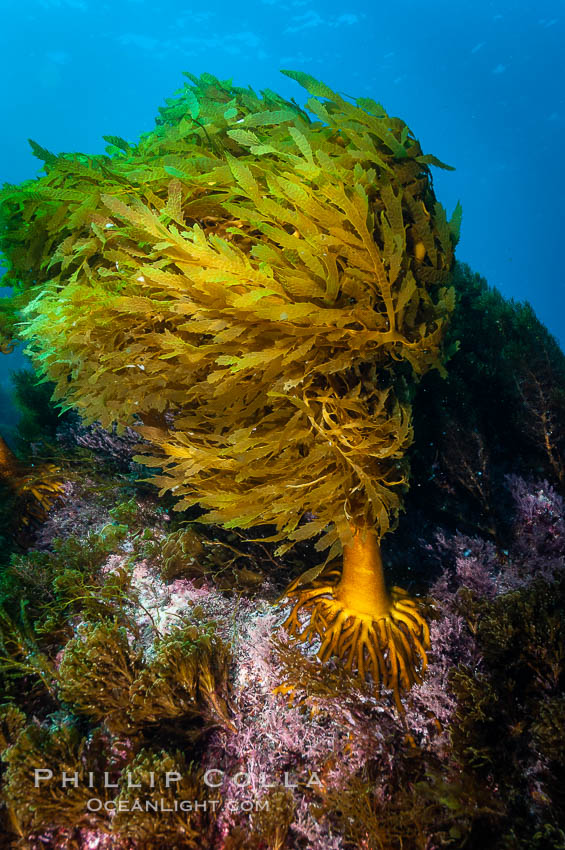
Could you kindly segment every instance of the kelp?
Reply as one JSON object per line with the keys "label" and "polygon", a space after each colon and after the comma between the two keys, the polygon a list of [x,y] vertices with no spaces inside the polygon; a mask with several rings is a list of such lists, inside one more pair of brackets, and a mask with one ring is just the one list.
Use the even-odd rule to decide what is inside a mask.
{"label": "kelp", "polygon": [[[305,110],[269,91],[261,96],[205,74],[192,80],[162,110],[155,129],[134,146],[109,136],[108,156],[54,155],[34,146],[47,174],[38,180],[5,188],[0,197],[3,228],[0,245],[9,262],[7,281],[28,297],[23,335],[42,374],[56,384],[55,398],[78,409],[87,422],[146,423],[142,432],[159,450],[142,462],[162,470],[152,479],[163,491],[172,489],[181,510],[197,502],[208,511],[203,520],[246,528],[267,521],[287,546],[328,529],[319,546],[338,545],[338,536],[347,537],[349,519],[370,524],[384,535],[399,511],[407,477],[404,454],[411,441],[410,404],[399,366],[402,360],[416,376],[442,364],[441,338],[454,301],[448,278],[459,225],[459,209],[449,224],[433,193],[428,165],[443,165],[423,152],[407,125],[367,98],[351,103],[304,73],[287,72],[311,93]],[[308,511],[316,517],[304,526],[299,523]],[[162,419],[165,410],[173,416],[174,426]]]}
{"label": "kelp", "polygon": [[[106,157],[56,156],[35,146],[47,174],[34,183],[6,188],[0,198],[3,226],[0,247],[9,258],[8,280],[29,297],[20,334],[43,377],[55,384],[54,397],[64,410],[74,406],[87,423],[133,425],[151,445],[138,460],[157,472],[151,479],[162,495],[172,493],[179,511],[199,505],[205,512],[200,521],[244,529],[269,523],[280,555],[298,542],[317,537],[316,548],[334,558],[343,548],[345,569],[339,582],[313,574],[311,570],[287,591],[294,605],[290,620],[294,639],[321,640],[321,657],[340,655],[348,668],[391,690],[401,711],[400,693],[422,679],[430,636],[418,602],[398,587],[386,592],[379,546],[381,537],[396,525],[408,479],[406,452],[413,440],[412,399],[417,379],[432,368],[444,375],[444,335],[455,300],[449,280],[460,223],[459,205],[449,223],[434,194],[429,165],[448,167],[423,151],[407,125],[367,98],[351,102],[305,73],[288,71],[310,94],[305,110],[269,91],[259,96],[204,73],[162,109],[155,129],[134,146],[110,136]],[[297,611],[308,614],[310,627],[299,632]]]}

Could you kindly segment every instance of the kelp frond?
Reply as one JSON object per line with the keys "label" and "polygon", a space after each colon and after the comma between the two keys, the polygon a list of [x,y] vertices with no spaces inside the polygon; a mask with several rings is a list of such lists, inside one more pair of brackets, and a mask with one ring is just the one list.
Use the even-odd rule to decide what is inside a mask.
{"label": "kelp frond", "polygon": [[[206,75],[192,79],[162,111],[154,131],[143,136],[138,146],[112,142],[113,157],[44,156],[46,176],[3,191],[0,206],[6,225],[1,243],[21,288],[28,286],[29,268],[34,268],[24,335],[41,371],[56,383],[55,398],[76,407],[88,421],[131,423],[136,415],[148,424],[143,433],[159,451],[143,461],[162,470],[154,479],[162,491],[173,490],[182,509],[197,502],[208,510],[207,521],[246,528],[265,521],[275,524],[278,538],[290,544],[328,529],[323,545],[338,544],[349,518],[385,533],[398,513],[406,480],[405,452],[412,439],[409,403],[398,399],[392,374],[396,363],[407,360],[415,374],[442,367],[441,339],[454,302],[449,282],[458,217],[450,228],[432,190],[428,158],[406,125],[366,99],[353,104],[303,73],[286,72],[311,92],[306,111],[268,91],[260,97]],[[299,529],[300,518],[309,511],[317,519]],[[174,415],[174,428],[161,419],[166,410]]]}

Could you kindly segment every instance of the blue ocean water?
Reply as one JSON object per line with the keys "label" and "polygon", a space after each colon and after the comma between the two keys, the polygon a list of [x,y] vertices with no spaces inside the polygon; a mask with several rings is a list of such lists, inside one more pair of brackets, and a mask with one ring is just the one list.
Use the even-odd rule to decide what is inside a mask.
{"label": "blue ocean water", "polygon": [[[0,182],[14,183],[36,176],[41,166],[26,143],[28,136],[52,151],[103,152],[103,135],[113,134],[132,140],[151,128],[159,106],[182,84],[182,70],[210,73],[259,90],[268,87],[303,103],[306,92],[278,71],[282,68],[305,70],[346,95],[373,97],[407,122],[425,149],[456,168],[455,172],[434,171],[436,192],[449,213],[460,199],[464,213],[458,256],[508,296],[530,301],[541,319],[563,344],[565,340],[565,291],[562,280],[562,211],[564,183],[560,149],[565,123],[563,46],[565,29],[564,3],[507,0],[449,3],[443,0],[397,4],[355,0],[350,4],[309,0],[249,0],[245,3],[118,0],[110,3],[91,0],[1,0],[0,70],[3,128],[0,138]],[[21,354],[0,358],[0,394],[11,369],[21,366]]]}

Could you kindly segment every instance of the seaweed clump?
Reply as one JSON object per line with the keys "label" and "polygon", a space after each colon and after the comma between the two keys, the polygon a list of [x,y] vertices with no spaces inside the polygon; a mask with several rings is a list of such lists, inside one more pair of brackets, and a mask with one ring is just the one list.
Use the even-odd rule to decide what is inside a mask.
{"label": "seaweed clump", "polygon": [[107,726],[112,733],[133,735],[141,730],[148,736],[158,730],[162,737],[183,723],[185,737],[198,736],[212,726],[219,725],[234,731],[226,701],[229,654],[227,647],[212,631],[189,626],[176,628],[153,645],[151,659],[144,664],[140,653],[132,648],[125,629],[111,621],[84,625],[79,636],[68,642],[63,653],[59,669],[59,694],[62,701],[72,706],[73,710]]}
{"label": "seaweed clump", "polygon": [[204,553],[204,548],[198,535],[191,529],[181,529],[168,535],[161,548],[161,560],[162,564],[160,572],[163,579],[167,581],[172,580],[181,575],[186,577],[197,578],[203,577],[207,572],[206,567],[202,565],[202,557]]}
{"label": "seaweed clump", "polygon": [[185,761],[188,752],[198,753],[204,735],[215,726],[235,732],[226,700],[228,651],[211,629],[179,628],[154,643],[147,660],[129,645],[127,630],[111,620],[83,624],[77,636],[66,643],[58,668],[51,667],[51,700],[42,710],[56,712],[31,723],[14,703],[0,707],[0,748],[4,765],[2,795],[9,831],[22,838],[51,832],[68,841],[77,830],[92,829],[160,848],[174,836],[178,847],[203,847],[217,808],[210,804],[203,808],[200,801],[208,797],[200,771]]}
{"label": "seaweed clump", "polygon": [[96,730],[85,737],[73,723],[58,721],[47,727],[30,724],[20,734],[15,742],[2,756],[7,769],[3,789],[3,799],[8,810],[10,830],[15,838],[23,840],[35,835],[56,837],[67,846],[84,846],[80,838],[80,830],[95,830],[119,840],[114,846],[130,846],[127,839],[134,839],[144,847],[164,848],[173,839],[175,847],[190,849],[207,847],[219,799],[204,806],[201,801],[207,796],[202,774],[181,752],[170,752],[160,749],[141,749],[128,760],[121,758],[112,749],[110,740]]}
{"label": "seaweed clump", "polygon": [[91,532],[84,540],[71,535],[64,540],[55,539],[52,552],[34,550],[26,553],[13,554],[0,573],[0,677],[6,694],[35,693],[37,689],[52,696],[55,692],[55,660],[57,649],[66,643],[73,633],[72,618],[81,616],[91,620],[113,617],[123,624],[129,622],[126,606],[132,591],[129,571],[122,567],[103,574],[101,569],[108,556],[124,540],[125,526],[109,525],[97,533]]}
{"label": "seaweed clump", "polygon": [[280,787],[274,787],[267,792],[262,799],[263,805],[254,813],[253,822],[255,837],[266,844],[270,850],[281,850],[285,846],[290,826],[294,820],[296,806],[292,793],[288,788]]}
{"label": "seaweed clump", "polygon": [[[174,841],[173,846],[183,850],[198,850],[207,846],[220,798],[210,798],[209,791],[203,781],[203,774],[192,763],[188,764],[183,754],[178,752],[140,750],[128,767],[128,777],[121,778],[119,792],[115,802],[116,813],[112,826],[113,831],[122,837],[133,838],[144,847],[171,846],[169,842]],[[139,806],[142,798],[144,806]]]}
{"label": "seaweed clump", "polygon": [[[108,789],[104,787],[102,769],[108,769],[108,761],[101,757],[101,738],[96,735],[89,739],[81,735],[79,729],[71,721],[53,723],[49,728],[33,724],[26,725],[13,744],[4,752],[2,759],[6,767],[2,795],[8,808],[13,831],[22,836],[40,832],[55,825],[62,828],[99,825],[100,816],[92,814],[87,804],[91,798],[108,799]],[[64,774],[69,778],[67,782],[61,781]],[[49,782],[39,781],[39,775]]]}
{"label": "seaweed clump", "polygon": [[78,636],[66,644],[59,668],[59,695],[62,701],[72,706],[77,713],[86,715],[96,722],[104,721],[112,732],[132,731],[124,712],[127,707],[129,689],[141,665],[141,654],[130,648],[125,629],[112,622],[98,622],[93,624],[85,624]]}

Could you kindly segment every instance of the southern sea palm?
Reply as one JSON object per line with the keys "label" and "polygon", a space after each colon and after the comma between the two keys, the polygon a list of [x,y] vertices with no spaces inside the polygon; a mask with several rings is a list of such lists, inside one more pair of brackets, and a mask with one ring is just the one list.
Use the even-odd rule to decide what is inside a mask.
{"label": "southern sea palm", "polygon": [[[428,631],[415,603],[399,590],[385,591],[378,542],[395,522],[407,480],[406,451],[412,440],[410,386],[428,368],[442,369],[442,339],[455,297],[448,286],[459,215],[448,223],[431,185],[429,164],[443,165],[423,151],[406,125],[369,99],[351,102],[305,74],[286,71],[312,94],[305,110],[267,90],[262,97],[207,75],[194,78],[162,110],[155,129],[134,146],[111,136],[107,157],[55,156],[35,146],[47,173],[36,182],[4,189],[2,246],[11,263],[8,280],[29,293],[24,335],[41,371],[57,385],[55,397],[78,409],[87,421],[142,423],[140,430],[156,449],[143,463],[161,469],[153,480],[164,491],[173,490],[180,510],[198,502],[208,512],[203,519],[243,528],[270,522],[282,552],[297,541],[321,535],[316,548],[345,553],[342,575],[311,572],[288,589],[295,606],[287,624],[295,636],[322,638],[321,655],[342,654],[351,668],[398,692],[415,681],[424,662]],[[309,614],[309,625],[301,632],[300,610]]]}

